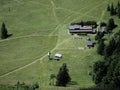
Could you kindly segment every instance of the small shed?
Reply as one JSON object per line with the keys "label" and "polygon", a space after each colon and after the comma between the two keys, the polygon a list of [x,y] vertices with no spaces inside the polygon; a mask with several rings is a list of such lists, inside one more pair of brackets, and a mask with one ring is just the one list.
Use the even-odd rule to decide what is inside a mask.
{"label": "small shed", "polygon": [[55,60],[60,60],[58,59],[62,58],[62,54],[56,53],[54,59]]}
{"label": "small shed", "polygon": [[95,44],[93,41],[89,40],[87,40],[87,45],[89,48],[94,47],[94,43]]}

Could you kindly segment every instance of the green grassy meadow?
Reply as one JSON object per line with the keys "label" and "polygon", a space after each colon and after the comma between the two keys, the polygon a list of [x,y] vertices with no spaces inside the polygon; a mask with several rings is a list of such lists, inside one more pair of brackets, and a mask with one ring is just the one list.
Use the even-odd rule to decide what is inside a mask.
{"label": "green grassy meadow", "polygon": [[[92,80],[91,76],[88,75],[88,71],[91,71],[91,67],[95,61],[100,60],[102,57],[97,54],[96,51],[96,47],[95,47],[91,49],[86,48],[83,50],[78,49],[81,47],[86,47],[86,39],[89,37],[93,39],[94,41],[94,35],[80,36],[73,36],[69,34],[68,29],[70,23],[75,22],[80,22],[81,20],[85,21],[90,20],[94,20],[98,22],[102,21],[107,22],[109,18],[109,14],[106,12],[106,8],[109,2],[117,2],[117,0],[61,0],[0,0],[0,24],[1,26],[4,21],[8,30],[9,34],[13,34],[12,36],[4,40],[0,40],[0,84],[5,84],[14,85],[17,81],[24,82],[28,84],[32,84],[38,82],[41,86],[45,88],[50,87],[49,85],[50,81],[50,75],[53,74],[57,74],[60,67],[63,63],[67,63],[68,69],[69,69],[69,73],[72,79],[76,84],[74,85],[69,85],[67,86],[74,87],[81,87],[85,88],[92,87],[95,85]],[[52,55],[51,54],[52,59],[56,53],[61,53],[64,57],[59,61],[52,60],[48,60],[47,53],[49,51],[51,51]],[[116,23],[119,23],[120,21],[116,19]]]}

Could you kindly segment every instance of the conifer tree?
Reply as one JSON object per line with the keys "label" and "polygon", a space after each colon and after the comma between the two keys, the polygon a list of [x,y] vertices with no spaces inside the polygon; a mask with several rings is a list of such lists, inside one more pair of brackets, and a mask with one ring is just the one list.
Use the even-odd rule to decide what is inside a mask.
{"label": "conifer tree", "polygon": [[98,61],[94,63],[93,67],[93,71],[94,75],[93,73],[93,79],[95,83],[95,84],[99,84],[102,80],[102,79],[106,73],[105,74],[106,71],[105,62],[101,61]]}
{"label": "conifer tree", "polygon": [[120,73],[120,62],[116,65],[115,70],[113,76],[113,80],[115,84],[115,85],[120,87],[119,85],[120,83],[120,75],[119,77]]}
{"label": "conifer tree", "polygon": [[114,51],[116,48],[116,43],[114,39],[111,39],[109,43],[105,48],[105,58],[107,58],[112,55]]}
{"label": "conifer tree", "polygon": [[108,3],[107,11],[108,11],[112,10],[110,9],[110,5]]}
{"label": "conifer tree", "polygon": [[66,63],[64,63],[61,68],[60,67],[56,80],[57,78],[56,85],[57,86],[66,86],[68,82],[70,82],[71,79],[69,75]]}
{"label": "conifer tree", "polygon": [[103,32],[98,31],[95,37],[95,40],[98,40],[98,42],[103,38],[104,34]]}
{"label": "conifer tree", "polygon": [[117,6],[118,8],[120,5],[119,0]]}
{"label": "conifer tree", "polygon": [[2,23],[1,32],[1,37],[2,39],[6,39],[8,37],[8,33],[6,27],[4,23]]}
{"label": "conifer tree", "polygon": [[108,24],[107,31],[110,32],[116,27],[115,23],[113,18],[110,18],[108,22]]}
{"label": "conifer tree", "polygon": [[119,19],[120,17],[120,4],[118,7],[118,12],[117,10],[118,16]]}
{"label": "conifer tree", "polygon": [[98,54],[103,55],[104,53],[104,46],[105,48],[104,40],[102,38],[99,42],[99,44],[97,50]]}
{"label": "conifer tree", "polygon": [[115,13],[115,11],[113,3],[112,4],[110,10],[110,15],[114,15]]}

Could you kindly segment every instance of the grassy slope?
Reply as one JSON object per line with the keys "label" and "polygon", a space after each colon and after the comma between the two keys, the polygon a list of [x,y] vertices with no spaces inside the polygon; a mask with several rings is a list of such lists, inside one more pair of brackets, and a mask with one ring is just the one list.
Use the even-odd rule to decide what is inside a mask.
{"label": "grassy slope", "polygon": [[[80,36],[83,38],[79,40],[77,40],[72,36],[68,34],[68,27],[69,23],[82,20],[90,20],[103,21],[107,22],[108,20],[105,9],[106,9],[106,5],[111,1],[107,0],[103,1],[99,0],[95,1],[95,0],[44,0],[27,0],[23,1],[23,0],[18,1],[16,0],[12,0],[7,3],[7,0],[5,0],[1,6],[0,11],[0,25],[4,20],[5,22],[7,27],[9,31],[9,32],[13,34],[13,36],[9,37],[8,40],[0,41],[0,73],[1,75],[5,73],[9,72],[17,68],[21,67],[34,61],[37,59],[39,60],[35,63],[31,65],[26,68],[22,69],[7,76],[0,78],[0,83],[3,84],[13,84],[17,82],[18,80],[22,82],[23,81],[27,83],[32,83],[39,82],[41,86],[49,86],[49,78],[50,74],[57,74],[59,68],[63,63],[67,63],[70,72],[69,72],[72,79],[72,81],[76,82],[75,88],[76,87],[90,87],[94,85],[92,81],[90,76],[88,76],[88,71],[91,71],[90,70],[89,66],[93,66],[91,65],[97,60],[101,58],[101,57],[96,54],[96,48],[92,49],[78,50],[79,47],[85,47],[86,43],[86,39],[89,37],[93,38],[95,36]],[[53,51],[52,52],[52,56],[53,58],[55,53],[61,53],[63,54],[63,58],[59,61],[48,61],[48,59],[46,55],[49,50]],[[9,12],[9,8],[10,6],[10,10]]]}

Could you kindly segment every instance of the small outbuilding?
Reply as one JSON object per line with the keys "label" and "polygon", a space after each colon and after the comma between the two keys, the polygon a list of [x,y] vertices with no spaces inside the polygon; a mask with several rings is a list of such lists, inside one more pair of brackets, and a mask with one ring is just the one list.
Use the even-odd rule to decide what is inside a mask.
{"label": "small outbuilding", "polygon": [[55,60],[60,60],[58,59],[62,58],[62,54],[56,53],[54,59]]}
{"label": "small outbuilding", "polygon": [[89,48],[94,47],[95,42],[94,42],[90,39],[87,40],[87,45]]}

